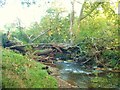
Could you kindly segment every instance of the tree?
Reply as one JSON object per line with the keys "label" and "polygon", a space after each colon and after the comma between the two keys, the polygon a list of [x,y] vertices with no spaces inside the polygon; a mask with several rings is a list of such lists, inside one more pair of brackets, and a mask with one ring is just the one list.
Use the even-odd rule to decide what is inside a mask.
{"label": "tree", "polygon": [[[90,6],[89,6],[90,8],[87,7],[87,5],[88,3],[87,3],[87,0],[84,0],[84,2],[80,11],[79,18],[78,18],[78,29],[77,30],[78,30],[78,33],[80,31],[80,23],[82,20],[85,19],[86,17],[90,16],[93,11],[96,10],[99,6],[101,4],[101,2],[94,2],[93,4],[90,4]],[[85,15],[84,12],[85,10],[88,10],[88,12]],[[87,8],[86,8],[87,7]],[[89,9],[89,10],[88,9]]]}
{"label": "tree", "polygon": [[[92,4],[87,2],[87,0],[84,0],[83,4],[82,5],[82,9],[81,7],[80,14],[79,15],[77,25],[78,23],[77,30],[76,32],[79,33],[80,31],[80,24],[82,20],[91,15],[92,12],[98,8],[101,3],[102,2],[95,2]],[[70,16],[70,30],[69,28],[70,34],[70,42],[72,45],[75,38],[76,37],[78,36],[73,35],[73,30],[74,32],[73,28],[74,29],[73,27],[75,22],[74,21],[74,13],[75,13],[74,9],[75,5],[74,7],[76,1],[77,3],[81,4],[79,1],[74,0],[72,1],[71,2],[71,6],[72,8]],[[89,7],[91,8],[88,8]]]}
{"label": "tree", "polygon": [[73,40],[74,42],[73,37],[73,31],[74,19],[74,6],[75,0],[73,0],[72,2],[71,0],[72,11],[71,9],[70,20],[70,30],[69,28],[70,36],[70,44],[74,45],[73,44]]}

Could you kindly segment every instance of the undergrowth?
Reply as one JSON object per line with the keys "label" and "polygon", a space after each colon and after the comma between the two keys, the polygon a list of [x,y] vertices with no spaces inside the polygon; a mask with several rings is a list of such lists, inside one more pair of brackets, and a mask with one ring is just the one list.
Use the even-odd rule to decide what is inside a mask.
{"label": "undergrowth", "polygon": [[5,88],[57,88],[58,86],[57,87],[57,82],[52,76],[48,75],[47,71],[46,70],[42,70],[42,68],[44,65],[34,61],[34,60],[29,59],[26,57],[16,53],[10,50],[4,49],[2,49],[0,48],[2,51],[2,87]]}

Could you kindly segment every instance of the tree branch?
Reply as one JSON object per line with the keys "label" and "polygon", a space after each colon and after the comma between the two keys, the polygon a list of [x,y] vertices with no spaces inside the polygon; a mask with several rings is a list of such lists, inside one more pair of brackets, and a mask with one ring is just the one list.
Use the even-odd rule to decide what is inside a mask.
{"label": "tree branch", "polygon": [[44,32],[41,32],[40,35],[39,35],[32,40],[30,41],[32,42],[39,38],[39,37],[43,35],[49,31],[52,29],[50,29]]}
{"label": "tree branch", "polygon": [[85,16],[81,17],[80,17],[79,21],[83,20],[85,18],[91,14],[101,3],[102,2],[98,2],[98,4],[89,11]]}

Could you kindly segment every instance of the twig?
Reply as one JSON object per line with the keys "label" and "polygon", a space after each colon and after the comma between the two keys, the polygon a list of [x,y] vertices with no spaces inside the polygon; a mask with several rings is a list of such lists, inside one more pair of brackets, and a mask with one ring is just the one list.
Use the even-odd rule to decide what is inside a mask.
{"label": "twig", "polygon": [[90,58],[84,62],[82,62],[82,65],[86,63],[92,59]]}

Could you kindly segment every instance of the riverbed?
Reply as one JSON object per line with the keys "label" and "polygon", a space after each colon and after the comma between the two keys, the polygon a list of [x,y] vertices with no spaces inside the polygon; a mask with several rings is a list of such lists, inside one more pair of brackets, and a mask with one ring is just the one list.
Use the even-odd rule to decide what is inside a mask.
{"label": "riverbed", "polygon": [[79,63],[66,61],[61,61],[59,62],[55,62],[55,64],[56,64],[59,71],[60,75],[61,78],[66,81],[72,85],[75,85],[79,87],[80,88],[119,88],[120,86],[119,73],[105,72],[103,72],[99,70],[98,71],[94,70],[86,69],[85,66],[81,66]]}

